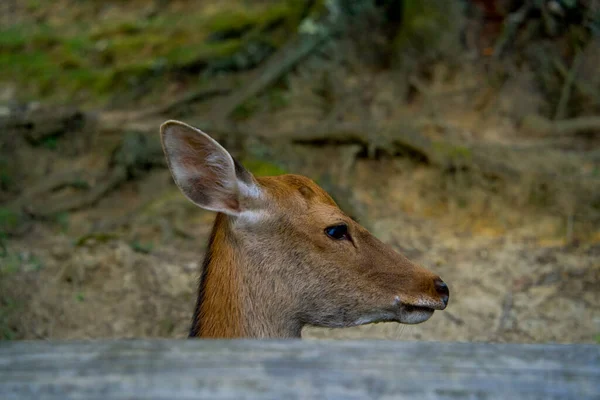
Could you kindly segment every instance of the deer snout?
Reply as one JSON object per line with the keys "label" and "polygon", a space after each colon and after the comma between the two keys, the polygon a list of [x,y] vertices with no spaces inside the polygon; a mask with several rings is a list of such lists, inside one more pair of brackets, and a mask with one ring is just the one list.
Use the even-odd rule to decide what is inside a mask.
{"label": "deer snout", "polygon": [[449,289],[446,283],[438,277],[434,279],[434,286],[437,293],[440,297],[441,300],[444,304],[444,309],[447,305],[449,300]]}

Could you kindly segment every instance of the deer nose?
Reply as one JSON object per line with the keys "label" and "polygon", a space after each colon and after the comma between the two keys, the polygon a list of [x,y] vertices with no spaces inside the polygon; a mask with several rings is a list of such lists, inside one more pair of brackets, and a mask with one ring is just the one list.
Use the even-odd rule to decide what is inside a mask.
{"label": "deer nose", "polygon": [[434,279],[434,285],[436,290],[445,306],[448,304],[449,298],[449,289],[446,283],[439,278]]}

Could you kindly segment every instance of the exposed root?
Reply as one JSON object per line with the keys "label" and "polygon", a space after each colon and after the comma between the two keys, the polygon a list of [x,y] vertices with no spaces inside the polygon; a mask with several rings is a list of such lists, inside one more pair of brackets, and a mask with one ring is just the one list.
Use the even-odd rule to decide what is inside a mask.
{"label": "exposed root", "polygon": [[581,117],[565,120],[551,121],[538,115],[529,115],[523,119],[521,129],[529,133],[544,136],[566,136],[578,134],[584,132],[588,132],[598,134],[600,133],[600,116]]}

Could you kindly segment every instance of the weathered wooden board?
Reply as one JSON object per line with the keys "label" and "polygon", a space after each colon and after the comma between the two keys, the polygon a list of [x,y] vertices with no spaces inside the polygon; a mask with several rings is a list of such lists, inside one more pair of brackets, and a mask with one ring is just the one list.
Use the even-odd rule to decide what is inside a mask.
{"label": "weathered wooden board", "polygon": [[398,342],[368,341],[319,341],[123,340],[118,341],[66,342],[0,342],[0,399],[197,399],[426,399],[600,399],[600,345],[525,345],[466,343]]}

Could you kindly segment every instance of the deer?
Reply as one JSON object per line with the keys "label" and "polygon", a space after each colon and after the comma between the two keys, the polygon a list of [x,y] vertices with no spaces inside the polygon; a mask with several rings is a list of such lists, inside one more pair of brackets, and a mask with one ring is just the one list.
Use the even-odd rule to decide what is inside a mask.
{"label": "deer", "polygon": [[449,287],[439,276],[418,265],[379,240],[341,210],[329,194],[308,177],[292,174],[256,177],[239,163],[225,148],[203,131],[180,121],[168,120],[160,126],[161,141],[167,164],[174,181],[186,198],[198,206],[217,213],[203,263],[189,338],[300,338],[304,326],[339,328],[382,322],[396,322],[404,324],[419,324],[429,319],[436,310],[445,310],[449,300]]}

